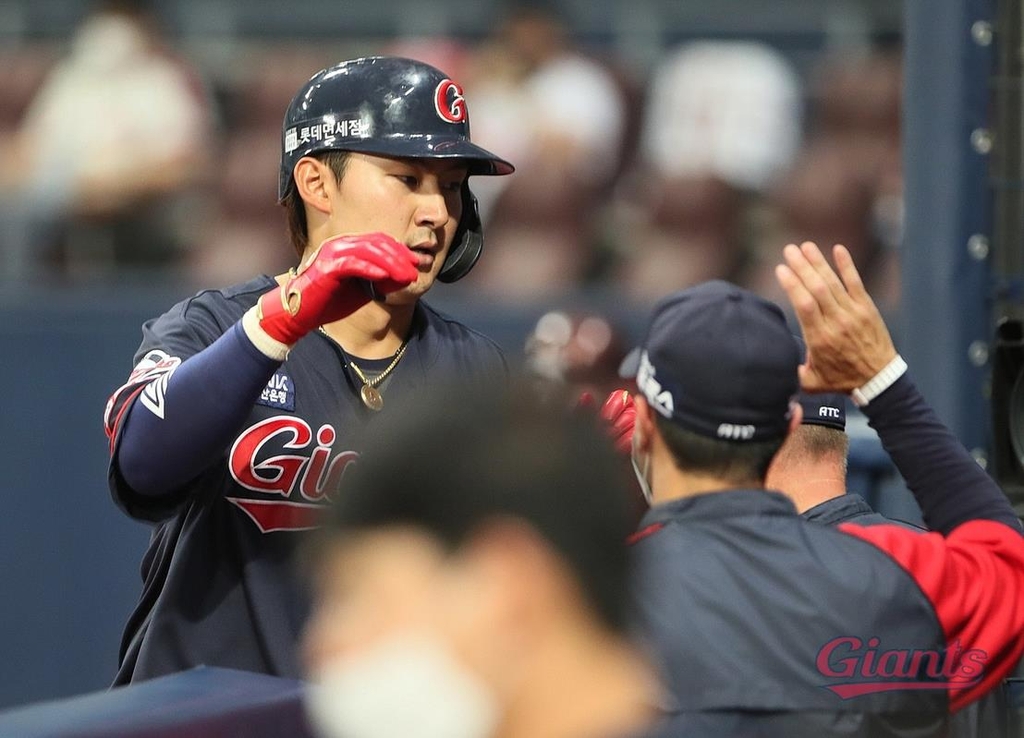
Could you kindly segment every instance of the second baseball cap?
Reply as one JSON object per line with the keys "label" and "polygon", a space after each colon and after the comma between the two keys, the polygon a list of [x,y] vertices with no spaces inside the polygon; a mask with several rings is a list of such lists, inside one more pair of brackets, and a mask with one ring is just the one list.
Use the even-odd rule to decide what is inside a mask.
{"label": "second baseball cap", "polygon": [[640,392],[657,412],[688,430],[709,437],[738,442],[774,439],[785,435],[790,415],[790,404],[797,394],[800,350],[779,306],[729,282],[714,280],[674,293],[656,304],[643,344],[628,355],[619,370],[623,377],[635,377]]}
{"label": "second baseball cap", "polygon": [[809,393],[801,392],[797,397],[803,409],[802,425],[819,425],[845,432],[846,422],[846,398],[843,394],[825,393]]}

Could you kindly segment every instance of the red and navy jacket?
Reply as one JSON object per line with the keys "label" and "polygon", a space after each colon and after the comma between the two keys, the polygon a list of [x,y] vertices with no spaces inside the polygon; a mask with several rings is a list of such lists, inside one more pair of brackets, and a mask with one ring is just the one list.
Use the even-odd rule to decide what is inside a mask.
{"label": "red and navy jacket", "polygon": [[1002,492],[943,425],[905,375],[864,410],[917,498],[931,533],[900,526],[841,524],[835,529],[803,520],[785,496],[766,490],[734,490],[675,500],[651,508],[634,539],[639,562],[638,594],[641,632],[662,666],[673,701],[664,735],[855,736],[940,736],[947,732],[948,716],[992,689],[1020,658],[1024,648],[1024,542],[1019,523]]}
{"label": "red and navy jacket", "polygon": [[[110,397],[104,418],[111,451],[109,482],[114,500],[129,516],[156,524],[142,563],[143,593],[124,630],[116,684],[150,678],[203,664],[290,677],[302,676],[295,648],[308,609],[308,598],[293,556],[301,531],[310,528],[333,494],[344,493],[344,472],[361,451],[361,436],[377,416],[359,402],[359,383],[341,346],[317,331],[298,341],[282,364],[258,352],[241,329],[239,319],[276,281],[265,276],[229,289],[204,291],[145,324],[130,379]],[[462,381],[468,388],[507,379],[503,353],[488,339],[420,302],[417,306],[406,352],[386,381],[382,414],[394,412],[439,382]],[[361,360],[359,367],[373,375],[382,368]]]}

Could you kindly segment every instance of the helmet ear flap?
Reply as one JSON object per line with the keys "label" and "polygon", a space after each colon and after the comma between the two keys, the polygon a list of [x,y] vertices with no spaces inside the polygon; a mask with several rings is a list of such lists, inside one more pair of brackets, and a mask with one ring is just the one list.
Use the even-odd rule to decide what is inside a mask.
{"label": "helmet ear flap", "polygon": [[477,199],[470,190],[467,182],[462,185],[462,214],[458,228],[453,238],[452,245],[437,278],[441,282],[452,283],[467,275],[480,257],[483,246],[482,222],[480,217]]}

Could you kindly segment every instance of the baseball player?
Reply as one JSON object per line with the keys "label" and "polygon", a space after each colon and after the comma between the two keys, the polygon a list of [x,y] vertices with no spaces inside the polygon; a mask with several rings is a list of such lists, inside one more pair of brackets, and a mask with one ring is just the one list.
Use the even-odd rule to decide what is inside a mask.
{"label": "baseball player", "polygon": [[317,73],[297,92],[284,117],[279,192],[299,262],[289,273],[198,294],[143,325],[143,339],[128,380],[109,399],[104,418],[111,451],[109,482],[115,502],[130,516],[156,524],[142,565],[143,593],[125,628],[115,684],[137,681],[203,664],[295,677],[301,674],[294,650],[308,607],[293,566],[297,532],[313,527],[330,491],[344,489],[343,476],[360,451],[360,430],[429,389],[433,378],[456,379],[469,390],[506,375],[505,358],[495,343],[427,306],[421,299],[435,281],[454,282],[470,271],[482,251],[481,224],[467,176],[511,174],[511,164],[470,142],[468,107],[461,86],[436,68],[408,58],[376,57],[346,61]]}

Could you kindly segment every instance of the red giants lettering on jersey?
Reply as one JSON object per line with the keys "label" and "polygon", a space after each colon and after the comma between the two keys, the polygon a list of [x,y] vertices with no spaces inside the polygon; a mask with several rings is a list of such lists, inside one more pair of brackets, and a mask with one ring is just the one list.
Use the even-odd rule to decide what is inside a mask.
{"label": "red giants lettering on jersey", "polygon": [[[243,510],[264,533],[285,530],[302,530],[316,527],[316,515],[321,512],[330,492],[337,489],[346,469],[359,455],[353,451],[344,451],[332,456],[332,448],[337,436],[335,429],[329,424],[322,425],[314,435],[311,428],[302,418],[281,415],[268,418],[253,425],[240,434],[231,448],[228,464],[232,478],[243,488],[262,494],[251,498],[227,497],[229,501]],[[293,450],[299,453],[266,455],[264,448]]]}

